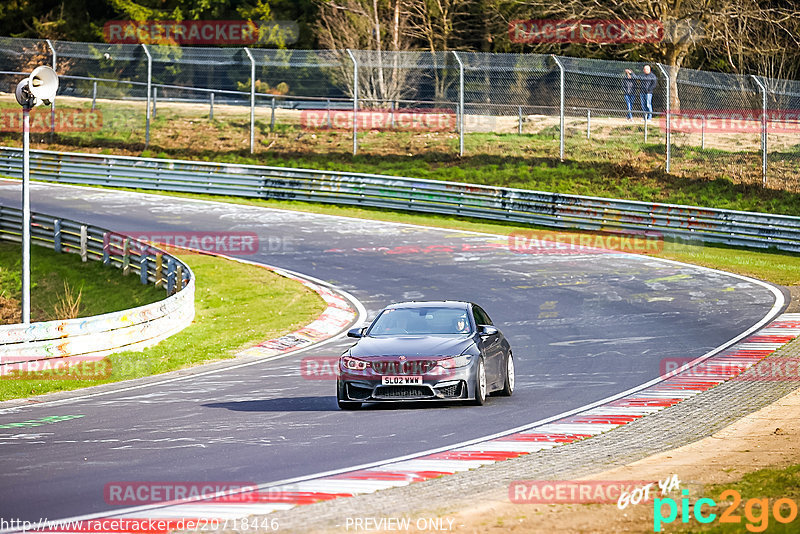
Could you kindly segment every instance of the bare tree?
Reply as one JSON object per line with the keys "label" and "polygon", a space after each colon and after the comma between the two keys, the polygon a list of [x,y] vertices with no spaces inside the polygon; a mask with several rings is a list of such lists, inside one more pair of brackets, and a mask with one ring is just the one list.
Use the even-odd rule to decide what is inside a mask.
{"label": "bare tree", "polygon": [[[352,63],[346,49],[358,50],[357,57],[359,64],[359,91],[365,100],[378,104],[382,101],[394,101],[408,96],[412,92],[411,81],[413,74],[407,59],[403,61],[400,52],[410,50],[412,41],[406,31],[407,15],[402,8],[401,0],[343,0],[318,2],[320,18],[317,29],[320,46],[333,49],[342,66],[336,78],[352,96],[354,90],[350,67]],[[385,61],[388,50],[390,62],[388,68]]]}
{"label": "bare tree", "polygon": [[[677,81],[678,71],[689,57],[725,58],[727,66],[735,72],[742,74],[755,70],[760,73],[777,77],[796,73],[797,58],[800,12],[795,2],[785,2],[778,0],[590,0],[563,0],[557,3],[549,0],[497,0],[495,10],[505,16],[506,23],[512,18],[609,19],[613,20],[636,19],[660,20],[664,29],[664,38],[661,42],[606,46],[605,51],[613,50],[613,55],[648,59],[658,61],[668,66],[672,109],[680,110],[680,98]],[[540,51],[552,51],[553,45],[538,45]]]}
{"label": "bare tree", "polygon": [[430,51],[433,68],[433,79],[435,98],[440,99],[446,98],[447,90],[454,80],[447,76],[445,69],[446,58],[436,52],[446,52],[460,47],[460,41],[456,26],[458,20],[467,18],[469,14],[469,7],[473,4],[472,0],[404,0],[404,8],[408,22],[406,29],[406,35],[420,43],[422,47]]}
{"label": "bare tree", "polygon": [[[663,41],[612,45],[619,56],[626,57],[648,58],[669,65],[669,79],[673,109],[679,109],[680,105],[677,83],[677,73],[686,58],[698,44],[698,31],[707,26],[711,19],[714,5],[722,0],[606,0],[563,0],[559,3],[546,0],[501,1],[496,6],[508,19],[512,16],[519,18],[527,17],[532,18],[579,20],[604,19],[618,21],[644,19],[661,21],[664,31]],[[541,44],[533,48],[543,52],[554,52],[552,44]],[[589,49],[610,49],[608,44],[587,45]]]}
{"label": "bare tree", "polygon": [[792,3],[767,2],[755,0],[738,0],[727,2],[714,18],[712,37],[709,41],[711,52],[725,58],[727,66],[734,72],[740,74],[747,74],[754,71],[764,76],[774,78],[792,78],[798,76],[798,63],[800,43],[800,10]]}

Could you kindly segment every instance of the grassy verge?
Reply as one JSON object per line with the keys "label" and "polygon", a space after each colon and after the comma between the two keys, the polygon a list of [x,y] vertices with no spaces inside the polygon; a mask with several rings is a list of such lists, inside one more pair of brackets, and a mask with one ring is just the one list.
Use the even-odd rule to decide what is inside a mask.
{"label": "grassy verge", "polygon": [[[82,262],[76,254],[62,254],[40,246],[31,246],[31,319],[35,322],[98,315],[152,303],[164,298],[164,292],[149,285],[144,287],[137,276],[122,276],[119,270],[109,268],[97,262]],[[18,323],[21,318],[20,304],[21,294],[21,244],[0,240],[0,324]]]}
{"label": "grassy verge", "polygon": [[[56,134],[51,141],[49,134],[35,134],[32,139],[34,148],[103,153],[375,173],[585,195],[795,215],[800,212],[800,145],[792,144],[770,153],[770,187],[762,188],[758,143],[740,146],[736,139],[728,139],[717,148],[699,149],[699,140],[683,140],[676,134],[671,175],[664,172],[664,134],[659,127],[651,126],[648,143],[644,143],[642,125],[611,121],[587,139],[578,119],[571,117],[567,138],[566,162],[559,161],[558,131],[549,118],[536,125],[526,125],[523,133],[470,133],[465,135],[465,156],[458,157],[458,136],[451,132],[393,131],[367,131],[359,135],[359,155],[352,156],[352,138],[347,130],[310,130],[297,123],[299,119],[283,111],[274,130],[270,131],[268,110],[257,108],[256,154],[250,154],[248,108],[225,106],[215,109],[215,120],[207,119],[207,106],[165,103],[152,122],[149,149],[144,150],[142,107],[135,104],[100,102],[97,109],[102,115],[101,130]],[[20,146],[19,135],[13,132],[0,133],[0,144]],[[86,111],[90,104],[77,100],[68,105]],[[0,107],[19,107],[4,99]]]}
{"label": "grassy verge", "polygon": [[[239,349],[293,330],[313,320],[325,307],[321,298],[297,282],[281,277],[265,269],[204,255],[179,255],[192,269],[197,279],[195,302],[196,316],[192,325],[156,346],[140,352],[125,352],[110,356],[112,374],[107,380],[0,380],[0,400],[5,400],[141,377],[192,366],[213,360],[229,358]],[[108,270],[115,276],[121,276],[116,269]]]}
{"label": "grassy verge", "polygon": [[[779,499],[790,499],[794,503],[793,507],[784,502],[780,508],[782,517],[790,518],[792,508],[797,514],[797,509],[800,504],[800,464],[781,469],[765,468],[746,474],[736,483],[706,487],[702,496],[696,495],[690,496],[690,523],[680,531],[685,532],[696,532],[725,534],[739,532],[796,533],[798,529],[798,518],[788,523],[781,523],[775,519],[774,510],[775,502]],[[702,510],[703,515],[716,514],[715,521],[703,526],[693,518],[693,503],[700,497],[711,498],[718,505],[713,507],[705,505]],[[731,518],[739,518],[739,523],[723,523],[720,516],[728,510]],[[736,502],[734,495],[724,493],[732,490],[738,492],[742,502]],[[673,525],[680,521],[680,516]]]}

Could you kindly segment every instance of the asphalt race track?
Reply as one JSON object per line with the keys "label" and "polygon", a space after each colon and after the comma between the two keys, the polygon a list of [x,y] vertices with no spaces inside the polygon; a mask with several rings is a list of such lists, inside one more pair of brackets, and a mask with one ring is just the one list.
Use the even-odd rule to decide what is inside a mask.
{"label": "asphalt race track", "polygon": [[[31,194],[33,211],[76,219],[126,233],[213,232],[255,232],[259,235],[260,251],[243,257],[320,278],[350,292],[366,306],[370,317],[390,302],[419,299],[463,299],[480,303],[509,338],[517,362],[517,388],[513,398],[492,397],[485,406],[368,407],[352,413],[337,410],[334,381],[302,378],[299,363],[304,356],[336,356],[350,344],[344,339],[283,359],[136,389],[42,405],[0,410],[0,424],[69,415],[80,417],[23,429],[0,429],[0,517],[36,521],[118,510],[104,502],[104,484],[121,481],[231,481],[263,483],[386,459],[468,440],[546,418],[628,389],[658,376],[663,358],[697,357],[723,344],[762,320],[775,303],[775,295],[767,286],[719,272],[628,254],[517,254],[508,249],[503,238],[445,230],[250,207],[34,183]],[[19,182],[0,182],[0,205],[19,207]]]}

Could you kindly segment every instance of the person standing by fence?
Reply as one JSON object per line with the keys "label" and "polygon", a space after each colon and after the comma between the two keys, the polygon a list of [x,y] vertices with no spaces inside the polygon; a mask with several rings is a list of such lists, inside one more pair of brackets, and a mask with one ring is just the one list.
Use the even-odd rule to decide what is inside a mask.
{"label": "person standing by fence", "polygon": [[622,79],[622,90],[627,109],[627,120],[632,122],[632,109],[635,96],[635,79],[633,78],[631,69],[625,69],[623,78]]}
{"label": "person standing by fence", "polygon": [[657,86],[657,77],[651,72],[651,68],[649,65],[645,65],[643,69],[643,74],[640,78],[640,98],[642,110],[646,121],[652,120],[652,115],[653,111],[652,104],[652,100],[653,94]]}

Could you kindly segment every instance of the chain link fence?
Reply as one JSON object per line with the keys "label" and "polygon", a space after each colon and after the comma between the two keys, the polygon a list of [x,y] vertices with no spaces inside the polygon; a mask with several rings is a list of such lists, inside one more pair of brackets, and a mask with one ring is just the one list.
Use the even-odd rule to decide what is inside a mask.
{"label": "chain link fence", "polygon": [[[413,155],[423,150],[479,155],[491,146],[497,151],[546,160],[585,160],[618,165],[629,162],[678,174],[691,174],[710,169],[735,181],[799,191],[800,82],[723,74],[651,64],[652,76],[644,75],[645,63],[582,59],[548,55],[451,52],[213,48],[65,42],[0,37],[0,88],[8,94],[0,100],[7,116],[15,106],[12,92],[20,77],[39,64],[54,65],[60,77],[58,108],[36,111],[40,134],[57,134],[59,139],[97,146],[131,143],[138,147],[193,147],[199,135],[213,137],[216,150],[268,151],[281,137],[301,144],[302,139],[326,134],[337,150],[372,153],[381,145]],[[71,116],[61,108],[102,113],[90,124],[69,128]],[[14,131],[13,121],[5,120],[4,131]],[[645,111],[650,90],[653,115]]]}

